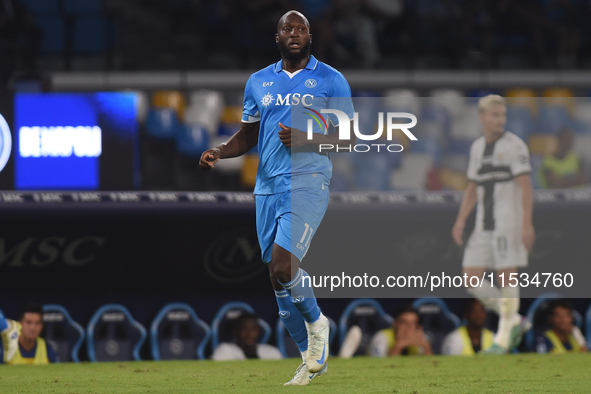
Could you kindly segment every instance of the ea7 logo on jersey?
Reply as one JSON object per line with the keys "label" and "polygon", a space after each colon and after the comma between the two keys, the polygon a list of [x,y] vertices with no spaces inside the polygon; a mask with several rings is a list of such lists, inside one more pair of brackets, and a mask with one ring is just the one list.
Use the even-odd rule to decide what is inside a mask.
{"label": "ea7 logo on jersey", "polygon": [[262,86],[264,87],[268,87],[273,85],[273,82],[263,82]]}

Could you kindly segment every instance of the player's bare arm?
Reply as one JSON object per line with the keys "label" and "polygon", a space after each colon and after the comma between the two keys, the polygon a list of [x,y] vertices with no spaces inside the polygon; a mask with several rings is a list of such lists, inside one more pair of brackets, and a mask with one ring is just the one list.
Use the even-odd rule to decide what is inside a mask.
{"label": "player's bare arm", "polygon": [[226,142],[214,148],[207,150],[202,154],[199,165],[203,171],[207,171],[213,168],[215,163],[221,159],[230,158],[240,156],[246,153],[256,146],[258,142],[258,138],[260,122],[255,122],[251,123],[242,123],[241,128]]}
{"label": "player's bare arm", "polygon": [[523,174],[516,177],[516,182],[520,185],[522,192],[523,216],[522,240],[527,250],[531,252],[535,242],[535,230],[533,226],[533,190],[530,175],[528,174]]}
{"label": "player's bare arm", "polygon": [[463,196],[460,208],[454,225],[452,228],[452,236],[455,243],[459,246],[463,245],[463,241],[462,236],[464,231],[465,225],[466,220],[475,206],[477,199],[477,185],[475,182],[469,181]]}

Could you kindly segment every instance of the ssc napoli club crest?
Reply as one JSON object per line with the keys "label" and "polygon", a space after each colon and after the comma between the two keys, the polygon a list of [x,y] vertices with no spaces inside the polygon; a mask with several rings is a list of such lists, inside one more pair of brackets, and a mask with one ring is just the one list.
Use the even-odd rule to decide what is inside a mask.
{"label": "ssc napoli club crest", "polygon": [[317,86],[317,81],[314,79],[309,79],[305,81],[305,86],[308,88],[313,88]]}

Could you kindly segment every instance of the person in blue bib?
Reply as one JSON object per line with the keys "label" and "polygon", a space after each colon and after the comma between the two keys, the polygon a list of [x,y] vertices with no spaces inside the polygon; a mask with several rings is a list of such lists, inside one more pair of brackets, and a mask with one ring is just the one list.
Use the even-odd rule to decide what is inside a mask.
{"label": "person in blue bib", "polygon": [[303,131],[304,125],[292,123],[292,110],[298,106],[306,107],[318,120],[322,109],[338,109],[351,121],[354,117],[350,87],[342,74],[333,68],[317,60],[310,52],[312,37],[308,20],[299,11],[289,11],[279,19],[275,39],[281,54],[281,60],[251,75],[245,87],[243,113],[241,127],[228,141],[203,153],[199,166],[206,171],[212,169],[218,160],[240,156],[248,152],[258,144],[259,160],[255,190],[257,231],[263,261],[267,264],[279,309],[279,315],[302,354],[303,363],[299,366],[293,378],[285,385],[306,385],[313,379],[327,371],[329,323],[319,308],[307,273],[300,266],[328,206],[332,165],[328,154],[319,153],[319,144],[334,144],[339,133],[328,131],[335,131],[340,118],[330,114],[318,124],[326,127],[312,130],[311,138]]}
{"label": "person in blue bib", "polygon": [[57,362],[58,358],[54,349],[40,336],[43,330],[42,309],[41,305],[31,304],[23,308],[19,316],[18,321],[11,320],[6,318],[0,313],[0,332],[4,349],[4,356],[2,361],[7,364],[47,364]]}

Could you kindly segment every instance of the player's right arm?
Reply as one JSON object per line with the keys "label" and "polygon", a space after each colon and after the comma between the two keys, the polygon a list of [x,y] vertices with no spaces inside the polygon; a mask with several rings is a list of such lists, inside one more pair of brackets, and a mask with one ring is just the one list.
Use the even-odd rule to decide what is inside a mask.
{"label": "player's right arm", "polygon": [[474,181],[469,181],[463,196],[459,211],[454,225],[452,228],[452,236],[455,243],[459,246],[463,245],[463,240],[462,238],[465,226],[466,221],[477,201],[477,185]]}
{"label": "player's right arm", "polygon": [[240,156],[246,153],[252,149],[257,145],[259,132],[260,123],[260,122],[246,123],[242,123],[240,129],[227,141],[212,149],[207,150],[202,154],[199,165],[203,171],[207,171],[213,168],[215,163],[221,159],[230,158]]}

